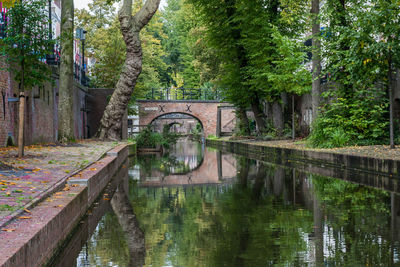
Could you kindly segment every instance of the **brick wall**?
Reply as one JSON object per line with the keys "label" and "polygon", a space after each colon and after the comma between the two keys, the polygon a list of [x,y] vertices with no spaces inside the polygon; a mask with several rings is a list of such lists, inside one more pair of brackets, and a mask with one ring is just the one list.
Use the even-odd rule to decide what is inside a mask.
{"label": "brick wall", "polygon": [[26,113],[25,136],[25,144],[45,143],[54,142],[56,137],[55,126],[55,110],[58,106],[54,103],[55,101],[55,89],[50,82],[46,82],[43,86],[33,88],[30,92],[29,90],[26,100]]}
{"label": "brick wall", "polygon": [[[26,92],[25,137],[25,145],[40,143],[49,143],[57,141],[58,123],[58,85],[59,83],[57,69],[53,68],[52,82],[48,81],[42,86],[34,88]],[[9,98],[17,97],[18,89],[18,85],[13,79],[9,72],[0,69],[0,147],[6,146],[8,136],[16,143],[18,134],[18,102],[8,102]],[[87,114],[87,102],[88,94],[85,89],[76,83],[74,86],[74,110],[73,114],[75,122],[75,128],[74,130],[76,139],[81,139],[87,137],[87,125],[89,121]],[[5,66],[4,60],[0,59],[0,68]]]}
{"label": "brick wall", "polygon": [[8,102],[8,98],[13,96],[13,92],[11,86],[10,76],[8,72],[4,70],[6,66],[3,59],[0,57],[0,148],[6,145],[9,134],[12,138],[14,131],[14,104]]}
{"label": "brick wall", "polygon": [[97,133],[103,113],[108,102],[107,98],[112,95],[114,89],[89,89],[88,104],[89,113],[88,114],[88,121],[89,133],[90,133],[89,137],[92,137]]}

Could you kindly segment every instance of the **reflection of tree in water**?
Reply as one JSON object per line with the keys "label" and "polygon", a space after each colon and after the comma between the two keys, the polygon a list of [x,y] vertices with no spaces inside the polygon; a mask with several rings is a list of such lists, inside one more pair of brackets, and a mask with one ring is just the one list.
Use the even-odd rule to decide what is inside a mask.
{"label": "reflection of tree in water", "polygon": [[336,179],[328,178],[317,175],[311,175],[312,181],[316,195],[321,203],[322,211],[328,215],[325,228],[325,239],[330,239],[330,243],[325,252],[326,261],[334,263],[341,266],[352,264],[356,266],[389,266],[393,265],[393,260],[390,252],[394,245],[399,252],[398,245],[393,244],[391,239],[390,224],[391,219],[390,208],[390,196],[388,192]]}
{"label": "reflection of tree in water", "polygon": [[83,266],[107,266],[111,263],[118,266],[127,266],[129,259],[129,251],[123,230],[119,224],[116,215],[111,212],[105,214],[101,221],[99,223],[94,233],[87,243],[81,250],[85,252],[85,256],[81,255],[78,259],[78,265]]}
{"label": "reflection of tree in water", "polygon": [[113,266],[130,266],[135,267],[144,265],[145,253],[144,233],[139,227],[136,216],[122,187],[119,187],[111,200],[111,205],[114,213],[108,212],[99,223],[96,230],[82,250],[85,251],[88,258],[79,258],[84,266]]}
{"label": "reflection of tree in water", "polygon": [[126,238],[129,249],[129,253],[130,257],[129,266],[136,267],[143,266],[146,252],[145,247],[145,240],[143,231],[140,228],[132,207],[126,194],[124,191],[123,187],[119,187],[111,200],[111,205],[125,234],[125,238]]}
{"label": "reflection of tree in water", "polygon": [[267,193],[273,191],[266,187],[268,179],[272,180],[275,170],[269,167],[268,172],[262,164],[258,166],[255,178],[250,180],[248,176],[249,165],[253,163],[248,160],[240,160],[237,183],[229,186],[218,185],[186,188],[143,189],[133,190],[131,195],[140,223],[146,234],[146,245],[152,249],[147,252],[146,265],[163,266],[167,262],[174,266],[267,266],[272,264],[285,265],[306,264],[297,255],[308,248],[303,234],[312,231],[312,217],[310,213],[302,209],[295,209],[291,206],[284,203],[282,195],[277,196]]}

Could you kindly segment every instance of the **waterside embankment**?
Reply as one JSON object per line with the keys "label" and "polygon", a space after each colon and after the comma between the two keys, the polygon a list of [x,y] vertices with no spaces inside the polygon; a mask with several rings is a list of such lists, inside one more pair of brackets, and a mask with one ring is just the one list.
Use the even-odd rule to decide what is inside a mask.
{"label": "waterside embankment", "polygon": [[328,176],[384,189],[393,192],[400,192],[400,176],[399,172],[400,168],[400,149],[391,150],[386,146],[355,147],[338,149],[315,149],[307,148],[303,145],[297,145],[290,141],[275,141],[265,142],[249,140],[244,140],[236,141],[225,139],[208,139],[206,142],[208,146],[227,152],[238,154],[254,159],[290,167],[292,166],[307,172]]}
{"label": "waterside embankment", "polygon": [[[2,171],[10,175],[3,174],[5,185],[14,199],[18,200],[15,191],[21,191],[21,194],[29,194],[32,187],[36,198],[21,206],[16,206],[14,211],[3,218],[0,235],[0,248],[2,252],[0,256],[0,266],[40,266],[47,263],[77,225],[88,209],[99,196],[109,182],[122,171],[126,171],[128,167],[128,156],[135,153],[135,146],[124,143],[109,143],[105,144],[93,143],[84,143],[74,148],[50,147],[51,152],[58,151],[59,155],[52,160],[43,155],[36,155],[33,160],[28,157],[22,169],[13,168],[12,164],[5,164],[10,168]],[[67,163],[73,153],[82,165]],[[32,185],[35,180],[39,179],[38,185],[52,183],[49,186],[37,189]],[[28,164],[37,163],[36,169],[28,168]],[[45,183],[41,183],[43,175],[47,179]],[[19,173],[18,170],[25,170]],[[62,160],[65,156],[70,156]],[[49,165],[45,166],[46,161]]]}

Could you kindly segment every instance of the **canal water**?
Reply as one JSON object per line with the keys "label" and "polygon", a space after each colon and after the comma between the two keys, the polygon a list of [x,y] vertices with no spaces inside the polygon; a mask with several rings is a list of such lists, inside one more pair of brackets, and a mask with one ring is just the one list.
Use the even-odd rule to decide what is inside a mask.
{"label": "canal water", "polygon": [[[286,266],[400,266],[400,226],[400,194],[380,189],[296,169],[258,161],[208,148],[201,144],[184,140],[177,143],[168,155],[140,155],[137,160],[131,161],[130,168],[125,177],[120,177],[115,187],[110,186],[82,221],[51,266]],[[374,180],[384,179],[388,178],[375,176]],[[360,173],[360,181],[364,179]]]}

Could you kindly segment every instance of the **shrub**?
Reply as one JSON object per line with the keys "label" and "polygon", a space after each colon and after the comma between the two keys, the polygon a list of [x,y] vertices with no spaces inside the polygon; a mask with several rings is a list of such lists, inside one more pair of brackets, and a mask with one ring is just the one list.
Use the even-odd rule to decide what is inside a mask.
{"label": "shrub", "polygon": [[150,127],[148,127],[146,128],[140,132],[136,138],[137,146],[139,148],[156,148],[158,144],[159,145],[162,145],[163,141],[163,138],[161,134],[157,133],[151,131]]}
{"label": "shrub", "polygon": [[323,107],[319,116],[312,126],[312,131],[308,140],[313,147],[324,147],[328,148],[349,145],[357,145],[380,144],[386,141],[388,137],[387,130],[388,126],[387,113],[388,102],[374,96],[360,95],[351,99],[338,98]]}

